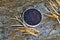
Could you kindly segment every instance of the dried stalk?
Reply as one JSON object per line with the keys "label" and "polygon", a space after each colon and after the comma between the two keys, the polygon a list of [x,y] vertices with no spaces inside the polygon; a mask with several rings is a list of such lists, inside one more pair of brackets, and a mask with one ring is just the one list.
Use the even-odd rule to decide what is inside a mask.
{"label": "dried stalk", "polygon": [[[52,0],[50,0],[50,2],[48,0],[49,3],[52,8],[54,10],[54,12],[50,11],[50,10],[48,10],[51,13],[51,15],[45,14],[46,16],[51,17],[57,19],[57,21],[60,23],[60,14],[54,9],[53,4],[51,3],[52,2]],[[55,14],[55,13],[57,13]],[[54,12],[55,12],[55,13]]]}
{"label": "dried stalk", "polygon": [[59,4],[57,5],[60,5],[60,1],[58,0],[55,1]]}
{"label": "dried stalk", "polygon": [[[18,18],[16,15],[15,18],[10,18],[18,21],[21,23],[22,23],[23,27],[21,30],[21,27],[18,31],[14,32],[11,33],[12,36],[14,33],[14,36],[16,32],[23,32],[21,33],[27,34],[31,34],[35,36],[39,36],[35,33],[39,33],[39,31],[33,28],[31,28],[27,26],[19,19]],[[18,24],[18,26],[19,26],[19,25]]]}
{"label": "dried stalk", "polygon": [[23,40],[23,38],[17,37],[16,38],[12,38],[9,40]]}

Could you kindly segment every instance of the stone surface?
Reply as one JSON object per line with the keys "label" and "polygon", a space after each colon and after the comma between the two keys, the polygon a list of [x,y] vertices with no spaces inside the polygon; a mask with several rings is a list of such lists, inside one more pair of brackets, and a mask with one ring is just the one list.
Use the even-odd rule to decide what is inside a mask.
{"label": "stone surface", "polygon": [[[16,36],[23,37],[24,40],[27,40],[27,38],[29,38],[29,40],[60,40],[60,37],[57,38],[57,37],[54,38],[53,34],[52,36],[48,36],[49,33],[52,32],[52,33],[56,33],[56,31],[51,31],[52,30],[53,26],[52,26],[54,22],[54,25],[57,27],[55,29],[58,29],[60,31],[60,24],[57,23],[55,24],[55,22],[58,22],[56,20],[53,20],[53,22],[52,21],[45,22],[45,23],[43,22],[43,23],[41,23],[42,25],[40,25],[38,27],[35,28],[38,29],[40,31],[44,32],[41,35],[39,34],[39,37],[35,37],[31,35],[26,35],[21,33],[22,34],[18,33],[16,35],[11,37],[11,36],[9,36],[9,33],[11,32],[11,29],[14,29],[10,25],[12,25],[12,24],[20,24],[20,23],[15,22],[15,20],[9,20],[11,18],[15,16],[20,16],[21,18],[22,12],[24,12],[27,8],[31,7],[33,5],[33,8],[35,6],[36,9],[38,9],[42,13],[43,17],[42,17],[44,21],[45,16],[43,14],[48,13],[48,12],[45,6],[44,6],[44,3],[39,0],[0,0],[0,27],[4,28],[4,32],[3,33],[0,33],[0,40],[9,40],[10,38],[12,38],[12,37],[16,37]],[[52,27],[50,28],[50,26]],[[59,36],[59,34],[57,36]],[[46,26],[48,26],[46,27]],[[47,37],[45,38],[45,37]],[[48,20],[48,19],[47,19]],[[9,20],[9,21],[8,21]],[[13,21],[14,21],[14,22]],[[44,24],[43,23],[44,23]],[[59,32],[58,32],[59,33]],[[56,36],[56,35],[55,36]],[[49,38],[48,38],[49,37]],[[47,38],[47,39],[46,39]]]}

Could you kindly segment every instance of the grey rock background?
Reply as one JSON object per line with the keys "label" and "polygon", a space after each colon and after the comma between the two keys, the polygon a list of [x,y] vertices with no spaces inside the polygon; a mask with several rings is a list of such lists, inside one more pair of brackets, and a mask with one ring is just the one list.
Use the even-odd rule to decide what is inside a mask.
{"label": "grey rock background", "polygon": [[[22,13],[27,9],[31,7],[34,7],[39,10],[42,14],[43,15],[43,18],[41,23],[42,24],[35,28],[43,32],[42,35],[39,35],[38,37],[35,37],[31,35],[25,35],[21,33],[17,33],[14,37],[19,36],[19,37],[23,37],[24,40],[27,40],[27,37],[29,40],[59,40],[60,39],[59,35],[60,36],[59,32],[60,33],[60,25],[57,22],[56,20],[48,21],[48,22],[42,21],[46,18],[43,14],[48,13],[48,11],[47,11],[46,7],[44,6],[44,2],[41,1],[41,0],[0,0],[0,28],[3,29],[3,32],[0,32],[0,40],[9,40],[10,38],[13,38],[11,36],[9,36],[11,30],[14,29],[11,27],[12,24],[20,24],[17,21],[14,21],[13,20],[12,21],[10,20],[9,22],[8,19],[12,18],[12,17],[17,16],[21,17]],[[55,28],[56,30],[52,30],[52,32],[51,32],[51,28],[52,28],[53,23],[57,27]],[[50,36],[49,36],[49,33],[50,33]],[[56,22],[56,25],[55,22]],[[52,34],[52,33],[54,33]],[[45,22],[45,23],[44,23]],[[51,27],[50,27],[51,26]],[[51,33],[50,32],[51,32]],[[54,35],[53,34],[54,34]],[[53,36],[52,36],[53,35]]]}

